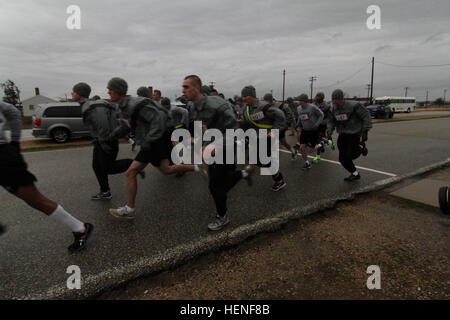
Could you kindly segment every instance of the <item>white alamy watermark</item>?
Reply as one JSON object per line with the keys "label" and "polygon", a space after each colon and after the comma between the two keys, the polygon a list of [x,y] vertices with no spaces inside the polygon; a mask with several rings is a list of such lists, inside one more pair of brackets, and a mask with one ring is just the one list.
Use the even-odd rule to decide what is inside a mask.
{"label": "white alamy watermark", "polygon": [[66,284],[68,289],[70,290],[77,289],[81,289],[81,271],[78,265],[71,265],[67,268],[66,273],[71,274],[67,280]]}
{"label": "white alamy watermark", "polygon": [[[273,175],[277,173],[279,169],[279,129],[273,129],[269,130],[265,129],[256,130],[251,128],[245,131],[241,129],[226,129],[225,137],[219,129],[208,129],[204,130],[201,121],[194,121],[194,134],[193,138],[187,129],[177,129],[172,132],[171,141],[180,142],[172,149],[171,158],[173,163],[178,164],[200,164],[203,162],[209,165],[214,163],[219,164],[246,164],[246,145],[248,145],[248,163],[253,164],[262,165],[261,170],[261,175]],[[192,144],[194,153],[193,162],[192,161]],[[205,141],[210,143],[203,147]],[[224,149],[225,151],[225,160],[224,157]],[[237,150],[235,154],[235,146]]]}
{"label": "white alamy watermark", "polygon": [[367,279],[366,285],[369,290],[380,289],[381,289],[381,271],[379,266],[377,265],[370,265],[367,269],[366,273],[371,275]]}
{"label": "white alamy watermark", "polygon": [[381,29],[381,10],[379,6],[377,5],[371,5],[367,8],[366,13],[370,15],[366,21],[366,25],[369,30],[373,30],[377,29],[377,30]]}
{"label": "white alamy watermark", "polygon": [[66,22],[66,27],[70,30],[77,30],[81,29],[81,10],[79,6],[75,5],[71,5],[67,7],[66,12],[66,13],[70,15],[67,19]]}

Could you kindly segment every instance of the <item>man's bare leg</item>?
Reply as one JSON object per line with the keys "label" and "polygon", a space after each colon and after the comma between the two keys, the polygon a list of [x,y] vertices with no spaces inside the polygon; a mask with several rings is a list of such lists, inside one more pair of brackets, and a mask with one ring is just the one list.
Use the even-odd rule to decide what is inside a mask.
{"label": "man's bare leg", "polygon": [[177,173],[182,173],[191,171],[195,171],[195,165],[180,164],[174,165],[170,165],[169,160],[165,159],[164,159],[162,160],[161,161],[161,166],[157,167],[160,172],[166,175],[169,175]]}
{"label": "man's bare leg", "polygon": [[136,179],[137,174],[143,170],[147,165],[147,163],[137,162],[139,161],[133,161],[132,163],[126,172],[127,186],[127,205],[129,208],[134,209],[135,205],[135,201],[137,193],[137,177]]}

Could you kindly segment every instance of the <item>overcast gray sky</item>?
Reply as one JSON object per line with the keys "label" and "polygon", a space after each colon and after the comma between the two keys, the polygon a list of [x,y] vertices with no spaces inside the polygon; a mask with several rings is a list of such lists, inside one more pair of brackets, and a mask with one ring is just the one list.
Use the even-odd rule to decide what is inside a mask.
{"label": "overcast gray sky", "polygon": [[[35,87],[39,87],[42,94],[52,98],[69,95],[74,84],[83,80],[91,85],[93,93],[107,98],[106,83],[111,77],[118,76],[127,80],[130,94],[134,94],[140,85],[149,85],[162,90],[164,96],[173,97],[181,94],[181,84],[185,75],[198,74],[206,84],[214,80],[217,89],[228,97],[238,94],[244,85],[253,84],[259,97],[273,89],[274,97],[280,99],[282,94],[282,70],[286,68],[286,97],[310,92],[308,77],[317,76],[315,86],[329,97],[333,89],[340,87],[351,96],[366,96],[371,73],[370,58],[375,57],[374,96],[389,95],[404,95],[404,87],[409,87],[408,94],[424,101],[427,89],[431,100],[443,96],[443,90],[450,87],[450,66],[427,68],[404,68],[382,65],[381,62],[402,65],[425,65],[450,63],[450,1],[397,0],[385,1],[345,0],[338,1],[262,0],[204,0],[130,1],[104,0],[86,1],[82,0],[36,1],[28,0],[12,1],[0,0],[0,82],[11,79],[20,87],[22,99],[33,96]],[[366,27],[367,7],[373,4],[381,7],[381,30],[370,30]],[[69,15],[65,12],[69,5],[78,5],[81,9],[81,30],[70,30],[65,26]]]}

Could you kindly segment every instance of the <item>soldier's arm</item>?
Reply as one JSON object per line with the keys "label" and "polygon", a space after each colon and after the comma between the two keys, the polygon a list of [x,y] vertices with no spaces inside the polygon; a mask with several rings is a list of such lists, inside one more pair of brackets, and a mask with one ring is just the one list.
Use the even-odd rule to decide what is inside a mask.
{"label": "soldier's arm", "polygon": [[20,111],[14,106],[8,103],[2,102],[0,102],[0,111],[2,112],[6,119],[9,125],[11,132],[11,141],[14,142],[18,142],[20,141],[22,124]]}
{"label": "soldier's arm", "polygon": [[270,107],[267,111],[267,116],[271,119],[273,120],[272,129],[284,129],[286,120],[284,113],[278,108],[274,107]]}
{"label": "soldier's arm", "polygon": [[316,122],[314,126],[316,128],[318,128],[321,123],[322,123],[324,116],[323,112],[318,107],[314,106],[313,108],[314,112],[317,116],[318,117]]}

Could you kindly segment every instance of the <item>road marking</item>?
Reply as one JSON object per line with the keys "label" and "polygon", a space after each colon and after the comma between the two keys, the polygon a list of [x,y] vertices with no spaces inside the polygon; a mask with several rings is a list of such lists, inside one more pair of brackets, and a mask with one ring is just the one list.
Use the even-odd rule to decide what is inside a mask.
{"label": "road marking", "polygon": [[[394,174],[377,170],[369,168],[367,168],[359,166],[355,166],[357,169],[362,170],[368,171],[376,173],[381,174],[388,176],[395,177],[399,175],[395,174]],[[321,158],[320,162],[321,161],[327,162],[331,163],[341,165],[340,162]],[[291,154],[291,152],[286,150],[283,150],[279,149],[279,151]],[[312,159],[315,157],[311,156],[307,156]]]}

